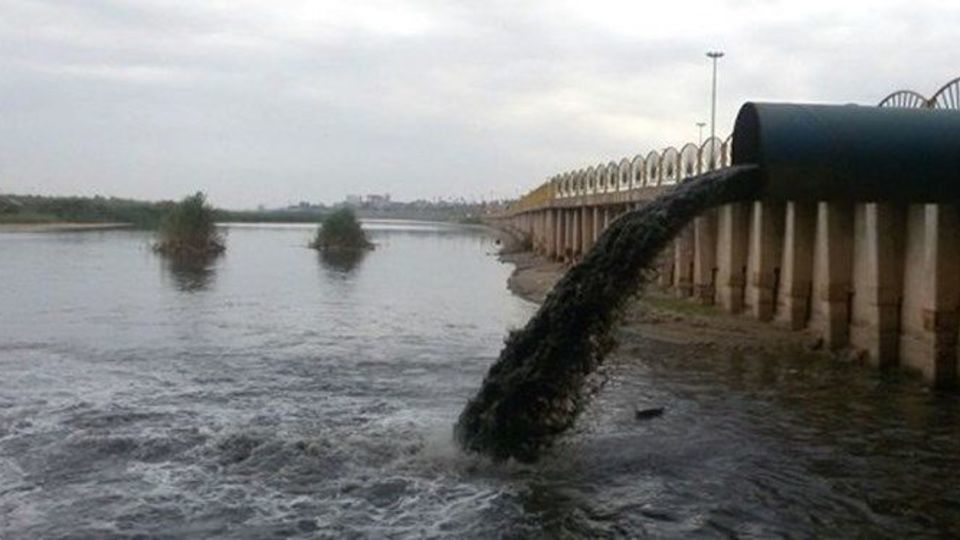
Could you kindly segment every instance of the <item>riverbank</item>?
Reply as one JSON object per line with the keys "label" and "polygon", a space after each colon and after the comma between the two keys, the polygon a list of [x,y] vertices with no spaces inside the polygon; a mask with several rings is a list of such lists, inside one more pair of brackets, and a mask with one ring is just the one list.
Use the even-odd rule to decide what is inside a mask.
{"label": "riverbank", "polygon": [[[652,339],[673,344],[715,347],[733,350],[752,350],[768,352],[799,352],[818,348],[818,342],[807,332],[790,330],[743,316],[731,316],[715,306],[701,305],[687,299],[676,298],[652,286],[628,305],[618,337],[623,351],[643,339]],[[567,264],[552,261],[528,251],[512,251],[506,248],[500,256],[500,260],[516,266],[507,283],[508,289],[519,297],[540,304],[568,268]]]}
{"label": "riverbank", "polygon": [[48,222],[46,223],[0,223],[0,232],[53,232],[76,231],[104,230],[126,228],[134,226],[129,223],[87,223],[65,222]]}

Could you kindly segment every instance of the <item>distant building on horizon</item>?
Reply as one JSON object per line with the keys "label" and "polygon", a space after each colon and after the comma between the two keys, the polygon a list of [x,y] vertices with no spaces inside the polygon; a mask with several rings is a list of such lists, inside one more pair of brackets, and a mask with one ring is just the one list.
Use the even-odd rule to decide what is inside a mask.
{"label": "distant building on horizon", "polygon": [[390,194],[368,194],[366,197],[366,205],[372,208],[376,209],[380,209],[389,208],[391,201]]}

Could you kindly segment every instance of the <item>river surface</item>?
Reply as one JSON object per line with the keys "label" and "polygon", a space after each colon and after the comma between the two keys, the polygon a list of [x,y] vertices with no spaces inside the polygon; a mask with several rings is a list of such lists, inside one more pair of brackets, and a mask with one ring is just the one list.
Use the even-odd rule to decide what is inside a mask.
{"label": "river surface", "polygon": [[[459,453],[451,442],[451,425],[497,355],[506,332],[523,324],[536,307],[510,295],[504,286],[511,269],[495,260],[493,240],[481,230],[449,225],[378,221],[364,224],[379,248],[358,260],[322,257],[304,247],[312,231],[298,226],[228,226],[227,254],[208,265],[170,265],[149,250],[150,234],[125,230],[59,233],[0,233],[0,538],[426,538],[702,537],[885,538],[960,536],[960,401],[953,395],[932,393],[908,378],[885,378],[865,369],[812,356],[729,352],[632,338],[609,360],[607,384],[573,431],[537,465],[495,464]],[[636,406],[666,406],[664,417],[642,422],[633,417]]]}

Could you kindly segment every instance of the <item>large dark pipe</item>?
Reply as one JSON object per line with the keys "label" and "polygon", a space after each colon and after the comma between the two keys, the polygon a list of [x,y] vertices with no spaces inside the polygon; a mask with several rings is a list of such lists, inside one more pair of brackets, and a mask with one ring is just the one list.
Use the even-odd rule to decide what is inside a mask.
{"label": "large dark pipe", "polygon": [[733,164],[759,164],[762,185],[760,198],[772,200],[832,200],[928,202],[960,201],[960,111],[944,110],[884,108],[849,105],[818,105],[763,103],[745,103],[737,116],[733,137]]}

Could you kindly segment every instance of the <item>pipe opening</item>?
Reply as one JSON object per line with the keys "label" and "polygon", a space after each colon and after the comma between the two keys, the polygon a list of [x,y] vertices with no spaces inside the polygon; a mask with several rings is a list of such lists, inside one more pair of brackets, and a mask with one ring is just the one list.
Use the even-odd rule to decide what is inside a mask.
{"label": "pipe opening", "polygon": [[759,164],[760,133],[759,128],[759,119],[756,105],[752,103],[746,103],[741,108],[735,121],[735,126],[732,139],[732,165],[749,164]]}

